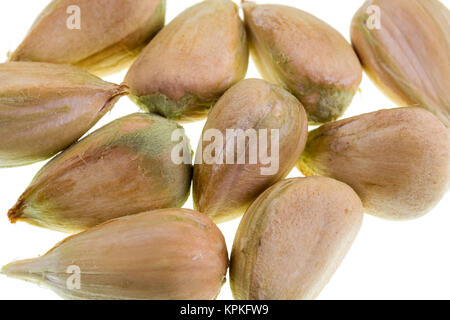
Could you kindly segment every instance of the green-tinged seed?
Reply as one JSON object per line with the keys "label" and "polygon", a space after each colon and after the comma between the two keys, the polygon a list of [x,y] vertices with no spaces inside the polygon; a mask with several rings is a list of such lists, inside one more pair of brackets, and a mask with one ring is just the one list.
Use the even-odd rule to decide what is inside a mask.
{"label": "green-tinged seed", "polygon": [[281,85],[297,97],[305,107],[310,124],[318,124],[328,122],[336,119],[342,115],[351,102],[358,88],[362,78],[362,69],[357,57],[350,45],[338,32],[326,23],[307,13],[292,7],[276,5],[257,5],[253,2],[245,1],[243,5],[246,26],[248,31],[251,53],[260,72],[265,79]]}
{"label": "green-tinged seed", "polygon": [[[36,176],[31,184],[8,214],[11,222],[22,221],[42,227],[67,232],[81,231],[111,219],[154,209],[181,207],[187,199],[190,191],[192,171],[191,151],[188,140],[180,126],[173,122],[155,115],[143,114],[133,114],[117,120],[96,131],[59,155],[48,163]],[[176,158],[181,152],[184,159]],[[178,131],[178,135],[172,137]]]}
{"label": "green-tinged seed", "polygon": [[64,240],[42,257],[10,263],[1,270],[3,274],[38,284],[51,289],[65,299],[110,300],[108,299],[195,300],[216,299],[224,282],[228,266],[228,256],[225,241],[220,231],[208,217],[195,211],[182,209],[166,209],[141,213],[136,215],[115,219]]}
{"label": "green-tinged seed", "polygon": [[43,63],[21,62],[10,62],[0,65],[0,167],[10,167],[24,165],[47,159],[75,142],[92,127],[93,127],[102,116],[111,109],[120,96],[127,94],[127,88],[106,82],[74,66]]}
{"label": "green-tinged seed", "polygon": [[205,0],[183,12],[164,28],[146,48],[130,69],[125,80],[125,84],[130,87],[132,100],[147,111],[159,114],[170,119],[185,121],[193,121],[205,118],[209,110],[227,89],[245,77],[248,63],[248,48],[245,29],[239,15],[237,6],[231,0]]}

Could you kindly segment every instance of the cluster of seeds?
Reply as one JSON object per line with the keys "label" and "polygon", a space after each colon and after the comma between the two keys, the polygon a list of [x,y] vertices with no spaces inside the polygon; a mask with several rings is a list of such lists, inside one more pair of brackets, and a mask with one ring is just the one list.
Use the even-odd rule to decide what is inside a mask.
{"label": "cluster of seeds", "polygon": [[[205,0],[189,8],[164,27],[166,0],[53,0],[36,21],[25,40],[10,57],[10,61],[0,65],[0,168],[21,166],[52,158],[39,172],[7,215],[12,223],[19,221],[54,230],[75,234],[41,257],[12,263],[4,267],[1,273],[45,285],[66,299],[216,299],[230,269],[231,286],[235,299],[314,299],[325,286],[349,250],[361,226],[364,212],[389,220],[406,220],[424,216],[446,195],[450,179],[450,37],[450,12],[437,0],[368,0],[353,18],[352,45],[331,26],[311,15],[293,7],[242,2],[245,21],[240,20],[238,5],[229,0]],[[339,120],[360,86],[363,68],[383,91],[402,107]],[[81,139],[125,94],[144,111],[120,118]],[[207,118],[194,165],[192,148],[181,124]],[[229,260],[225,239],[215,224],[242,217]],[[83,28],[76,33],[65,25],[68,6],[76,6],[83,14]],[[121,86],[98,78],[131,66]],[[219,145],[216,137],[210,161],[205,161],[203,152],[212,146],[206,137],[213,131],[224,136],[227,143]],[[68,286],[68,267],[77,266],[82,279],[79,288]],[[250,53],[263,79],[245,79]],[[370,9],[375,7],[382,12],[386,24],[373,23]],[[181,208],[188,198],[193,183],[194,210]],[[295,166],[307,177],[285,179]],[[261,155],[270,155],[277,165],[270,169]],[[243,134],[243,139],[228,136],[230,130]],[[230,149],[228,142],[236,140],[240,147]],[[308,133],[308,124],[322,125]],[[239,159],[236,164],[222,159]],[[265,138],[271,141],[264,145],[259,142]],[[259,155],[253,163],[252,152]]]}

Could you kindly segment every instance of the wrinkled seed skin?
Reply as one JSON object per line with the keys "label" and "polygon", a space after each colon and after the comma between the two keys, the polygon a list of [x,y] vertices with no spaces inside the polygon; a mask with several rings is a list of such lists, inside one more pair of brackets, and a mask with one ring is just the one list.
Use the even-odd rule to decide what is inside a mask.
{"label": "wrinkled seed skin", "polygon": [[235,238],[231,256],[230,273],[231,286],[234,298],[238,300],[306,300],[315,299],[332,276],[350,248],[362,224],[363,212],[361,201],[350,187],[336,180],[320,177],[311,177],[284,180],[276,184],[259,196],[244,215]]}
{"label": "wrinkled seed skin", "polygon": [[[160,0],[53,0],[37,19],[26,38],[10,57],[10,61],[25,61],[46,62],[77,65],[86,70],[97,75],[105,76],[119,71],[129,66],[145,46],[157,33],[164,26],[166,1]],[[70,6],[78,6],[80,10],[80,29],[72,29],[67,27],[72,14],[66,13]]]}
{"label": "wrinkled seed skin", "polygon": [[335,120],[342,115],[350,104],[358,88],[362,78],[362,70],[359,60],[348,42],[334,29],[326,23],[307,13],[292,7],[276,5],[257,5],[252,2],[244,2],[245,21],[250,44],[250,51],[257,66],[264,79],[281,85],[297,97],[305,107],[310,124],[319,124]]}
{"label": "wrinkled seed skin", "polygon": [[[279,169],[275,174],[263,175],[260,170],[270,166],[261,163],[259,155],[257,164],[250,164],[248,157],[250,147],[246,146],[246,152],[247,158],[245,164],[207,164],[204,160],[202,164],[198,164],[201,148],[205,151],[210,142],[203,142],[203,146],[198,147],[194,169],[193,197],[196,210],[207,214],[217,223],[225,222],[241,216],[252,202],[266,189],[286,176],[291,171],[304,148],[307,137],[307,118],[303,107],[295,97],[280,87],[258,79],[248,79],[240,82],[225,93],[210,113],[202,135],[209,129],[218,129],[225,138],[227,129],[240,129],[244,130],[253,129],[279,129]],[[271,143],[269,138],[267,155],[270,154]],[[235,146],[234,159],[237,159],[237,150]],[[227,154],[225,145],[222,154]]]}
{"label": "wrinkled seed skin", "polygon": [[[64,240],[44,256],[34,259],[15,262],[3,268],[2,273],[9,276],[36,283],[53,290],[65,299],[101,300],[119,299],[180,300],[203,300],[216,298],[225,280],[228,264],[227,248],[222,234],[210,219],[204,215],[191,210],[181,209],[167,209],[147,212],[110,221]],[[66,272],[69,266],[77,266],[81,272],[80,277],[81,289],[69,289],[67,283],[72,273]]]}
{"label": "wrinkled seed skin", "polygon": [[[65,232],[75,232],[82,231],[111,219],[156,209],[181,207],[187,199],[190,191],[192,168],[191,164],[175,164],[171,158],[172,150],[179,142],[171,142],[172,131],[181,128],[175,123],[155,115],[141,114],[133,114],[117,120],[98,130],[53,159],[36,175],[31,184],[8,214],[11,222],[22,221],[42,227]],[[184,143],[186,149],[191,150],[187,138]]]}
{"label": "wrinkled seed skin", "polygon": [[383,110],[327,124],[309,133],[307,146],[298,164],[298,168],[306,175],[318,175],[331,177],[347,183],[358,193],[367,212],[379,217],[392,220],[406,220],[421,217],[431,210],[447,192],[450,179],[450,138],[449,131],[432,113],[420,108],[398,108],[400,109]]}
{"label": "wrinkled seed skin", "polygon": [[93,126],[105,113],[111,109],[119,97],[127,93],[125,87],[106,82],[74,66],[42,63],[20,62],[11,62],[0,65],[0,168],[25,165],[47,159],[75,142]]}
{"label": "wrinkled seed skin", "polygon": [[245,29],[239,16],[237,7],[231,0],[205,0],[183,12],[164,28],[146,48],[130,69],[125,80],[125,84],[130,87],[133,100],[145,110],[159,114],[171,119],[188,122],[205,118],[209,110],[227,89],[245,77],[247,69],[249,56]]}
{"label": "wrinkled seed skin", "polygon": [[[352,22],[351,33],[352,42],[366,72],[379,89],[400,106],[422,107],[432,112],[449,128],[450,124],[450,12],[443,4],[436,0],[372,0],[366,2],[355,15]],[[381,13],[381,29],[369,28],[367,24],[370,16],[367,12],[369,6],[378,6]]]}

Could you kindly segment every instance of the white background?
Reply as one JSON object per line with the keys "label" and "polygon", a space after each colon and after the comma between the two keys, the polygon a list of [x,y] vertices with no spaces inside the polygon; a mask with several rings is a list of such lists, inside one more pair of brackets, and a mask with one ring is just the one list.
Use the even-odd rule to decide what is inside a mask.
{"label": "white background", "polygon": [[[318,298],[323,299],[450,299],[450,216],[449,212],[450,196],[447,194],[440,204],[424,218],[408,222],[390,222],[366,215],[360,234],[340,268]],[[0,266],[17,259],[30,258],[43,254],[67,235],[29,226],[23,223],[11,225],[6,216],[7,211],[14,203],[43,164],[39,163],[30,166],[10,169],[0,169]],[[48,2],[47,0],[0,1],[0,61],[4,61],[8,51],[13,51],[24,37],[35,18]],[[294,6],[313,14],[330,24],[338,30],[348,39],[351,20],[354,13],[363,4],[364,0],[347,0],[343,1],[325,0],[303,1],[259,0],[258,3],[276,3]],[[52,291],[28,283],[0,276],[0,299],[59,299]],[[361,87],[361,92],[357,94],[345,117],[395,106],[377,90],[365,75]],[[127,98],[122,98],[115,108],[100,121],[94,129],[124,115],[138,111],[137,107]],[[171,21],[179,12],[199,1],[181,0],[168,0],[167,22]],[[195,150],[204,122],[199,122],[184,126]],[[230,251],[239,219],[220,226],[226,238]],[[229,283],[226,282],[218,299],[232,299]],[[125,72],[106,78],[110,82],[120,83],[124,77]],[[247,77],[260,77],[251,61]],[[184,207],[192,209],[192,202],[190,198]],[[294,170],[290,176],[301,176],[298,171]],[[443,0],[444,4],[449,8],[450,0]]]}

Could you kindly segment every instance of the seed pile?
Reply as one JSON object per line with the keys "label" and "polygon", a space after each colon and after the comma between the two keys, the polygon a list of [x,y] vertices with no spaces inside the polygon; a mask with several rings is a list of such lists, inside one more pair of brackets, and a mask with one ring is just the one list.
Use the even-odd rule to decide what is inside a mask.
{"label": "seed pile", "polygon": [[[53,0],[37,19],[25,39],[0,68],[0,168],[21,166],[49,159],[7,214],[12,223],[23,222],[45,228],[74,234],[39,258],[14,262],[2,268],[2,274],[44,285],[66,299],[216,299],[230,269],[231,288],[235,299],[313,299],[318,296],[348,252],[361,227],[364,212],[389,220],[408,220],[426,215],[445,195],[450,185],[450,12],[437,0],[369,0],[355,13],[351,30],[352,46],[334,28],[315,17],[296,8],[243,1],[244,22],[239,15],[239,7],[230,0],[205,0],[187,9],[164,27],[166,0]],[[363,70],[399,107],[340,120],[359,88]],[[81,139],[125,94],[143,110],[116,120]],[[180,124],[208,118],[194,159],[189,140]],[[229,258],[224,238],[216,225],[243,216]],[[83,28],[74,34],[67,27],[67,6],[75,6],[83,12]],[[99,77],[130,67],[122,85],[107,83]],[[264,79],[245,79],[250,55]],[[379,26],[367,9],[376,5],[385,20]],[[78,269],[81,279],[78,287],[69,285],[72,266]],[[181,208],[189,196],[192,184],[195,211]],[[285,179],[296,165],[305,177]],[[270,156],[277,164],[272,169],[266,160]],[[229,141],[237,141],[237,148],[229,150]],[[322,125],[308,133],[308,124]],[[212,151],[207,160],[204,151]]]}

